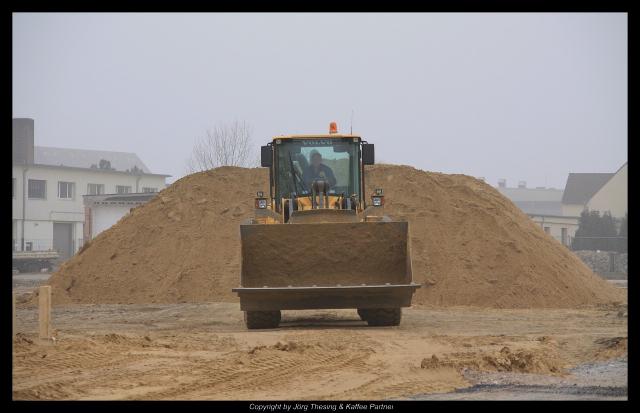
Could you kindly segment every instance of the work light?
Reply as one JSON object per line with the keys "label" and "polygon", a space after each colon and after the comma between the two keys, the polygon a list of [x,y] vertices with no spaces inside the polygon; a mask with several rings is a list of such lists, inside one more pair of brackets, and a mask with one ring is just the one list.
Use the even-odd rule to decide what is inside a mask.
{"label": "work light", "polygon": [[255,199],[255,208],[258,209],[266,209],[267,207],[267,200],[264,196],[264,192],[262,191],[257,191],[257,196]]}
{"label": "work light", "polygon": [[374,190],[374,193],[371,198],[372,200],[372,205],[377,207],[379,206],[383,206],[384,204],[384,197],[382,188],[378,188]]}

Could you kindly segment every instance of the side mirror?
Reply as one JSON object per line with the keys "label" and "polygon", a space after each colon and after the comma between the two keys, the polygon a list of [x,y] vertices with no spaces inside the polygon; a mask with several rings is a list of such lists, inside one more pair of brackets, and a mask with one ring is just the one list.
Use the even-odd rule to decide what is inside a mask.
{"label": "side mirror", "polygon": [[368,144],[364,143],[366,144],[362,144],[362,161],[364,165],[373,165],[375,162],[375,157],[374,144]]}
{"label": "side mirror", "polygon": [[273,158],[273,149],[271,145],[267,145],[265,146],[261,146],[261,166],[264,167],[270,167],[272,166]]}

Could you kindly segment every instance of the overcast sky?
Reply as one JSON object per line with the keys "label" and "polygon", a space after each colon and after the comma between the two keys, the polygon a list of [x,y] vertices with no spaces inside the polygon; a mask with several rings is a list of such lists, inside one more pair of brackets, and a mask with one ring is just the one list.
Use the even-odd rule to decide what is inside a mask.
{"label": "overcast sky", "polygon": [[524,179],[529,186],[564,187],[568,172],[614,172],[627,160],[627,14],[96,14],[13,14],[13,116],[35,118],[35,145],[136,152],[153,172],[173,174],[168,183],[186,174],[185,164],[196,139],[216,123],[244,120],[252,124],[255,145],[265,144],[273,135],[295,133],[327,133],[329,121],[337,121],[340,131],[348,132],[353,110],[353,131],[376,145],[377,161],[410,165],[426,170],[482,176],[495,186],[499,178],[507,178],[509,187]]}

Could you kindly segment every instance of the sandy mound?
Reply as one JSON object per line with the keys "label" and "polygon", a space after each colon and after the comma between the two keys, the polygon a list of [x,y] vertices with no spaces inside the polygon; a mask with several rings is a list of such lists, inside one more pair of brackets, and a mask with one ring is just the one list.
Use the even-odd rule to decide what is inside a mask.
{"label": "sandy mound", "polygon": [[[369,169],[367,176],[368,194],[375,187],[384,187],[387,204],[384,211],[394,217],[410,220],[410,228],[414,281],[426,284],[416,294],[413,302],[441,306],[464,305],[513,308],[550,307],[571,307],[625,300],[625,294],[599,278],[568,250],[548,236],[514,205],[491,186],[467,176],[431,173],[404,166],[379,165]],[[115,303],[237,301],[231,289],[239,284],[239,223],[251,215],[256,190],[268,190],[268,170],[225,167],[182,178],[145,205],[137,208],[110,229],[100,234],[80,253],[65,263],[51,278],[54,303]]]}
{"label": "sandy mound", "polygon": [[367,187],[384,187],[386,199],[385,212],[398,219],[408,219],[410,226],[414,279],[427,285],[416,292],[415,301],[422,304],[487,306],[502,308],[520,308],[569,307],[623,300],[625,294],[596,275],[569,250],[547,234],[508,199],[488,184],[466,175],[451,175],[427,172],[404,166],[380,165],[368,171]]}
{"label": "sandy mound", "polygon": [[421,368],[426,369],[434,369],[446,367],[451,367],[457,370],[464,368],[471,368],[475,370],[525,373],[552,374],[561,372],[564,363],[557,355],[549,353],[549,349],[533,350],[522,350],[513,351],[508,347],[504,346],[500,351],[476,352],[477,351],[457,352],[451,355],[446,355],[441,359],[434,354],[431,358],[424,358],[421,363]]}

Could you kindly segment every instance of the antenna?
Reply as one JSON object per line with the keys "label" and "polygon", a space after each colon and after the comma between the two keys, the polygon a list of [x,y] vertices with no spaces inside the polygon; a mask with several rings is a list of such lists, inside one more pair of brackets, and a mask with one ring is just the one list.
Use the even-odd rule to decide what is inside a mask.
{"label": "antenna", "polygon": [[351,114],[351,118],[350,133],[352,136],[353,132],[353,120],[354,110],[352,109]]}

